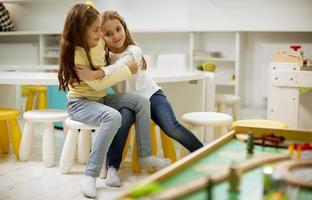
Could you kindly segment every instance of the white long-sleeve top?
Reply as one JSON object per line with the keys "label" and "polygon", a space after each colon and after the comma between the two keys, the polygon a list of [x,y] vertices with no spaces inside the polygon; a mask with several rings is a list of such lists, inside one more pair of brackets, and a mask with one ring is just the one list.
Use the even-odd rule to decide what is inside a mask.
{"label": "white long-sleeve top", "polygon": [[142,69],[142,53],[141,49],[137,46],[133,45],[129,45],[124,52],[118,54],[110,52],[110,65],[102,68],[105,72],[105,76],[109,76],[115,71],[130,63],[133,58],[138,65],[138,72],[131,76],[133,77],[129,80],[124,81],[118,84],[113,88],[119,92],[135,92],[141,94],[149,99],[154,93],[160,89],[160,88],[147,73],[146,70]]}

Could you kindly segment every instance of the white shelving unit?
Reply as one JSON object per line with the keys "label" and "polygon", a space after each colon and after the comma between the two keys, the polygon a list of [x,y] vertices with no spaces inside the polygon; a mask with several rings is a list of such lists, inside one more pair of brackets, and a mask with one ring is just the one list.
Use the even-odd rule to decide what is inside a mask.
{"label": "white shelving unit", "polygon": [[[141,31],[133,31],[133,36],[138,44],[142,49],[149,65],[149,68],[165,72],[178,74],[183,73],[191,75],[195,70],[192,64],[193,40],[192,41],[193,33],[186,30],[157,30]],[[29,71],[29,69],[22,70],[22,67],[36,64],[42,67],[39,71],[47,70],[51,71],[54,66],[57,71],[58,56],[59,52],[58,47],[61,36],[61,33],[51,32],[36,32],[19,31],[15,32],[4,32],[0,33],[0,45],[5,45],[5,48],[0,48],[0,54],[6,51],[7,47],[13,46],[16,48],[21,47],[16,55],[10,53],[5,57],[1,57],[0,66],[0,70],[18,70]],[[206,102],[202,102],[203,90],[203,80],[190,81],[188,77],[185,81],[159,83],[162,88],[166,93],[169,100],[171,101],[178,118],[187,112],[196,111],[201,111]],[[21,57],[18,63],[10,63],[17,58],[20,58],[19,54],[23,54],[23,52],[29,52],[29,45],[34,46],[32,49],[33,56]],[[13,101],[9,100],[4,103],[0,100],[0,105],[5,105],[15,107],[20,104],[20,101]],[[20,99],[20,86],[11,86],[10,91],[15,87],[16,98],[9,99]],[[185,102],[190,102],[191,106],[185,107],[184,103],[179,100],[183,98]],[[0,91],[6,91],[7,86],[0,84]],[[18,64],[21,66],[14,65],[12,64]],[[25,43],[28,45],[20,45]],[[186,93],[191,95],[185,95]]]}
{"label": "white shelving unit", "polygon": [[[236,45],[239,44],[238,38],[240,33],[232,32],[227,33],[221,32],[216,33],[212,32],[206,32],[202,31],[198,32],[192,32],[188,30],[148,30],[146,31],[138,30],[133,31],[133,36],[144,52],[151,67],[161,68],[164,67],[168,70],[187,70],[192,71],[200,63],[208,60],[217,63],[217,69],[216,74],[218,78],[217,81],[218,85],[222,86],[234,86],[233,92],[237,94],[239,90],[237,82],[239,63],[239,47]],[[36,32],[19,31],[15,32],[4,32],[0,33],[0,44],[14,45],[22,41],[38,46],[38,60],[37,64],[57,64],[57,60],[59,52],[58,49],[61,33],[53,32]],[[220,52],[221,57],[198,56],[194,55],[196,51],[207,52]],[[235,84],[231,83],[231,79],[234,74],[236,78]],[[29,61],[24,60],[25,64],[32,62],[33,58],[29,58]],[[6,60],[11,60],[13,59],[7,56]]]}
{"label": "white shelving unit", "polygon": [[209,61],[216,64],[217,67],[215,72],[216,76],[217,93],[227,93],[239,95],[239,74],[241,62],[240,61],[241,43],[240,39],[241,37],[239,32],[195,32],[193,37],[193,62],[192,66],[198,66],[204,62]]}
{"label": "white shelving unit", "polygon": [[[153,68],[162,69],[169,71],[194,71],[199,64],[206,61],[211,61],[217,64],[217,69],[215,73],[216,81],[216,93],[222,93],[239,94],[239,69],[241,64],[240,60],[241,44],[240,38],[241,38],[240,32],[214,32],[201,30],[195,31],[184,29],[176,30],[166,29],[154,30],[136,30],[132,31],[134,38],[143,51],[149,67]],[[21,31],[14,32],[4,32],[0,33],[0,45],[6,48],[1,48],[0,53],[3,54],[7,48],[18,48],[17,54],[10,54],[1,57],[0,69],[4,67],[3,64],[38,64],[44,66],[49,66],[49,70],[51,70],[50,66],[58,64],[59,46],[61,32]],[[219,52],[220,57],[215,57],[209,56],[209,52]],[[23,56],[23,52],[28,53],[31,51],[33,56]],[[18,57],[18,63],[10,63]],[[203,55],[199,55],[195,52],[202,52]],[[30,50],[29,46],[33,46]]]}

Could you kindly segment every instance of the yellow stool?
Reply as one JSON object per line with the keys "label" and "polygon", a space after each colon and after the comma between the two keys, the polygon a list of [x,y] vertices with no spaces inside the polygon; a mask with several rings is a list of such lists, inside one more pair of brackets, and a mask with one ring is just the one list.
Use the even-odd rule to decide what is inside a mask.
{"label": "yellow stool", "polygon": [[[135,138],[134,127],[132,126],[129,134],[128,135],[127,141],[123,152],[123,160],[124,160],[127,154],[130,141],[131,134],[134,134],[133,146],[132,153],[132,168],[133,172],[138,173],[140,173],[142,170],[138,162],[137,144]],[[161,130],[160,131],[161,143],[162,145],[164,157],[169,159],[173,162],[177,161],[176,160],[176,156],[174,144],[173,140],[169,137]],[[152,121],[150,125],[151,129],[151,135],[152,149],[153,155],[157,156],[157,146],[156,127],[157,125],[153,122]]]}
{"label": "yellow stool", "polygon": [[3,154],[4,153],[8,153],[9,151],[9,133],[10,131],[12,146],[13,144],[13,150],[15,154],[17,159],[19,159],[19,149],[21,138],[21,132],[17,119],[18,118],[20,113],[17,109],[1,108],[0,109],[0,148]]}
{"label": "yellow stool", "polygon": [[257,127],[268,128],[279,128],[284,129],[288,128],[288,125],[284,123],[277,121],[270,120],[254,119],[249,119],[247,120],[239,120],[232,123],[232,127],[239,126]]}
{"label": "yellow stool", "polygon": [[[47,94],[46,96],[47,90],[47,86],[28,86],[27,89],[28,89],[27,94],[27,98],[25,111],[27,111],[32,110],[36,108],[37,109],[46,109],[47,107]],[[35,107],[33,106],[34,102],[34,97],[35,99],[36,94],[38,94],[37,102],[37,106]]]}

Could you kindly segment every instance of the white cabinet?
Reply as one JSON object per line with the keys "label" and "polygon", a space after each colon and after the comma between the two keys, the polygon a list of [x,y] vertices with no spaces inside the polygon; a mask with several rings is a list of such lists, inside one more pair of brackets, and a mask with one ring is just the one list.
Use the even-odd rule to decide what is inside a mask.
{"label": "white cabinet", "polygon": [[58,63],[59,53],[59,47],[61,35],[56,33],[54,34],[47,34],[39,35],[40,41],[40,64],[56,64]]}
{"label": "white cabinet", "polygon": [[195,32],[193,38],[193,53],[192,57],[193,61],[193,66],[198,66],[205,62],[213,62],[216,66],[215,75],[217,88],[216,89],[216,93],[230,93],[234,94],[239,95],[239,78],[240,66],[242,65],[240,57],[241,57],[241,33],[237,32]]}

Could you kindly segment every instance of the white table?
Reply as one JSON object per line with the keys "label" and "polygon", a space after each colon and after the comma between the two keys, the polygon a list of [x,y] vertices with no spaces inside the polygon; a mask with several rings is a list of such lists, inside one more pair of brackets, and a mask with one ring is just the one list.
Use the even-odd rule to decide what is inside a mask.
{"label": "white table", "polygon": [[[203,111],[214,111],[215,93],[215,87],[214,74],[207,72],[191,71],[173,70],[166,70],[154,69],[149,71],[149,73],[156,82],[160,84],[168,83],[187,82],[197,84],[196,80],[197,81],[201,81],[202,94],[201,109]],[[18,85],[58,85],[57,73],[53,72],[42,72],[20,71],[0,71],[0,84],[2,84],[0,89],[1,95],[6,97],[4,101],[3,97],[0,101],[0,107],[4,107],[8,102],[12,102],[12,98],[16,98],[19,96],[18,91],[12,91],[9,89]],[[32,66],[28,65],[26,69],[37,69],[41,67],[37,65]],[[183,102],[183,99],[180,98],[182,104],[189,102]],[[53,69],[53,66],[48,66],[52,69]],[[189,94],[183,94],[187,96]],[[15,103],[21,103],[20,101]],[[40,68],[43,69],[44,66]]]}

